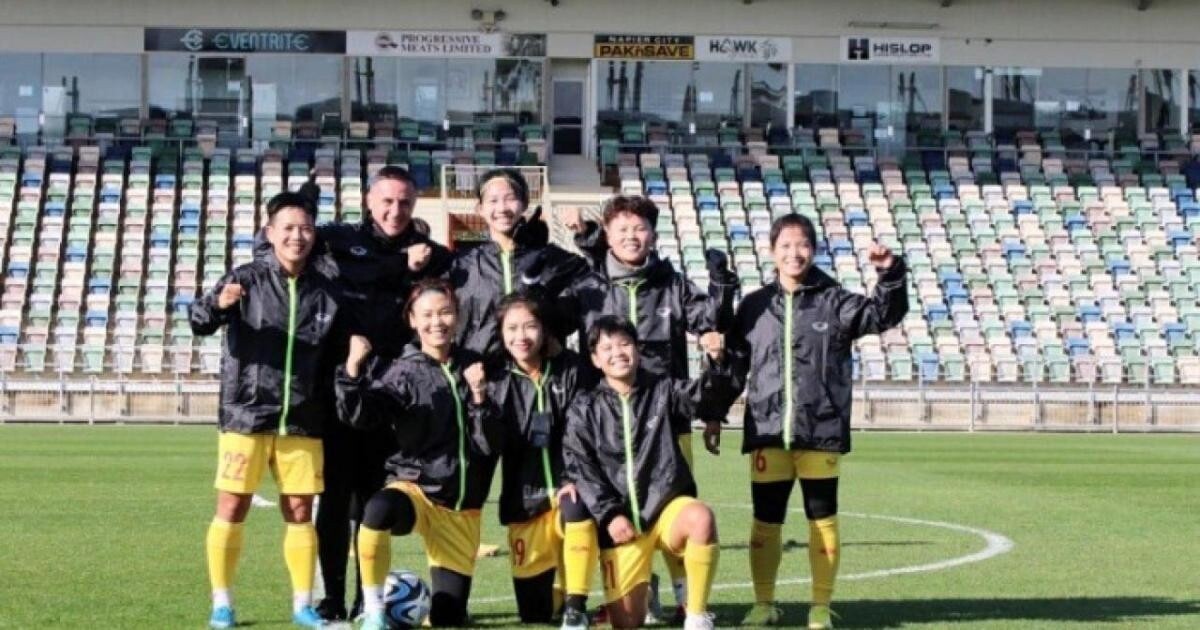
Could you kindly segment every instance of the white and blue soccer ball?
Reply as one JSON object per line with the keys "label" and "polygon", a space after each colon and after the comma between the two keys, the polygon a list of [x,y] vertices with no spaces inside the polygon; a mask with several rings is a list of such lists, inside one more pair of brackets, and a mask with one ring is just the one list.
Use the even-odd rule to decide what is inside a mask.
{"label": "white and blue soccer ball", "polygon": [[421,577],[411,571],[397,570],[389,573],[384,584],[384,606],[385,616],[389,630],[405,630],[420,627],[431,609],[431,589]]}

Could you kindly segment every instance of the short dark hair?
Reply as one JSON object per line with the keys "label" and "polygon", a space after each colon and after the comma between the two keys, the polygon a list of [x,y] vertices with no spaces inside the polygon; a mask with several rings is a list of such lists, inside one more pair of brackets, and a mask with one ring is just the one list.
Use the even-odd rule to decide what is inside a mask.
{"label": "short dark hair", "polygon": [[636,344],[638,340],[638,334],[635,326],[626,319],[611,315],[607,315],[599,318],[594,322],[588,331],[587,338],[587,345],[590,353],[594,353],[601,337],[606,336],[612,337],[622,335],[627,337]]}
{"label": "short dark hair", "polygon": [[408,184],[414,191],[418,189],[416,181],[407,169],[397,166],[388,165],[383,167],[372,176],[369,181],[368,190],[376,183],[383,180],[390,180],[404,182]]}
{"label": "short dark hair", "polygon": [[643,196],[633,196],[619,195],[611,198],[604,204],[602,213],[604,226],[609,225],[619,214],[630,214],[640,217],[648,222],[651,228],[656,227],[659,210],[654,202]]}
{"label": "short dark hair", "polygon": [[452,285],[446,280],[439,278],[426,278],[416,283],[411,290],[404,307],[404,313],[406,318],[411,316],[416,301],[422,296],[427,293],[439,293],[446,296],[455,307],[456,313],[458,307]]}
{"label": "short dark hair", "polygon": [[773,248],[782,231],[787,228],[794,227],[801,229],[805,237],[814,249],[817,247],[816,231],[812,222],[808,217],[795,213],[790,213],[780,217],[774,221],[770,229],[769,236],[769,244]]}
{"label": "short dark hair", "polygon": [[266,209],[269,222],[280,211],[289,207],[294,207],[302,209],[309,217],[315,219],[317,212],[315,205],[311,197],[301,192],[284,191],[273,196],[267,203]]}
{"label": "short dark hair", "polygon": [[511,168],[496,168],[485,172],[480,178],[476,190],[477,199],[482,202],[484,190],[491,181],[499,179],[507,182],[524,207],[529,206],[529,189],[527,181],[518,170]]}

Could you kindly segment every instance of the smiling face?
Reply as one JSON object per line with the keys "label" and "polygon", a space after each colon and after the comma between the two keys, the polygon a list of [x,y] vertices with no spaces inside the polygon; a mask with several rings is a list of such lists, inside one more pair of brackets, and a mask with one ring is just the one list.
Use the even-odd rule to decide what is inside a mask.
{"label": "smiling face", "polygon": [[538,363],[542,354],[544,339],[544,330],[540,321],[524,305],[514,305],[507,310],[501,325],[501,332],[504,345],[509,354],[519,363]]}
{"label": "smiling face", "polygon": [[607,241],[610,249],[617,260],[627,265],[635,266],[643,264],[654,246],[656,234],[647,220],[640,216],[630,213],[620,213],[611,219],[605,227]]}
{"label": "smiling face", "polygon": [[411,220],[418,192],[409,182],[399,179],[380,179],[372,184],[367,196],[367,204],[374,224],[389,238],[396,238],[407,228]]}
{"label": "smiling face", "polygon": [[526,209],[520,196],[509,181],[502,177],[496,177],[486,182],[480,192],[480,197],[477,207],[477,212],[488,226],[490,231],[507,235],[512,233],[516,224]]}
{"label": "smiling face", "polygon": [[302,207],[286,206],[275,212],[266,226],[266,238],[272,245],[276,258],[286,267],[292,267],[303,264],[311,251],[315,240],[315,229],[312,218]]}
{"label": "smiling face", "polygon": [[457,323],[456,306],[451,297],[439,291],[426,291],[415,300],[409,314],[409,326],[417,332],[422,348],[447,348],[451,343]]}
{"label": "smiling face", "polygon": [[781,230],[772,248],[772,255],[778,274],[798,283],[803,281],[812,265],[815,253],[814,246],[808,239],[803,229],[798,226],[788,226]]}
{"label": "smiling face", "polygon": [[631,382],[636,374],[638,363],[638,355],[636,343],[633,339],[624,334],[610,334],[600,334],[591,356],[592,362],[604,375],[607,379]]}

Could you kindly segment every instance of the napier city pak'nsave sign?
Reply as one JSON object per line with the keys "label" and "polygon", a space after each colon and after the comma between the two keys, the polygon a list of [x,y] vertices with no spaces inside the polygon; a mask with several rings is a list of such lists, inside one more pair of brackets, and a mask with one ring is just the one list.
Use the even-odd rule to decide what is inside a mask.
{"label": "napier city pak'nsave sign", "polygon": [[940,41],[934,38],[862,36],[843,36],[841,40],[841,61],[847,63],[872,64],[907,64],[938,63],[940,59]]}

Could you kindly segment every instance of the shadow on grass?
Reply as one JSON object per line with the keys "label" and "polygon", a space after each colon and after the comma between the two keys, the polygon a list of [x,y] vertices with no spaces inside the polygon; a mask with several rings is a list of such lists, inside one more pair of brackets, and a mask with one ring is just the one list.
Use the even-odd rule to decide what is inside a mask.
{"label": "shadow on grass", "polygon": [[[861,600],[835,601],[833,607],[836,617],[835,622],[837,628],[897,628],[916,623],[946,623],[987,621],[1058,622],[1093,623],[1131,621],[1154,617],[1185,615],[1200,615],[1200,601],[1185,601],[1146,597],[1065,597],[1055,598],[952,599],[908,600]],[[746,605],[715,604],[712,608],[717,614],[721,625],[737,624],[749,609]],[[807,621],[807,604],[786,603],[781,605],[784,612],[784,626],[802,626]]]}

